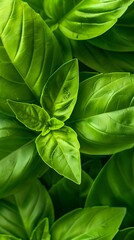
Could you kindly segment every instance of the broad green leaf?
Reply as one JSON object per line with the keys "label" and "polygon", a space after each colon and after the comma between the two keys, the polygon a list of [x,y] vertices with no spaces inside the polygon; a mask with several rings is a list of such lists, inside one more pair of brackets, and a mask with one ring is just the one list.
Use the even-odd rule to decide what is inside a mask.
{"label": "broad green leaf", "polygon": [[22,240],[19,238],[17,238],[10,235],[4,235],[0,234],[0,240]]}
{"label": "broad green leaf", "polygon": [[76,133],[69,127],[65,126],[60,129],[55,131],[51,131],[46,135],[44,136],[43,137],[41,133],[36,139],[36,144],[37,150],[39,154],[42,159],[48,166],[52,168],[57,172],[67,178],[75,182],[76,183],[80,184],[81,180],[81,166],[80,161],[79,144]]}
{"label": "broad green leaf", "polygon": [[94,206],[99,205],[119,206],[123,206],[127,208],[127,214],[125,218],[123,223],[124,227],[131,226],[133,226],[132,225],[134,221],[134,188],[134,149],[130,149],[117,154],[113,155],[98,175],[93,184],[89,192],[86,202],[86,207]]}
{"label": "broad green leaf", "polygon": [[83,171],[82,170],[81,183],[80,185],[76,185],[76,184],[64,178],[61,179],[50,188],[49,193],[52,199],[54,206],[55,211],[56,219],[60,217],[66,213],[77,208],[84,207],[85,201],[88,193],[93,181],[90,177],[88,177],[90,176]]}
{"label": "broad green leaf", "polygon": [[0,232],[1,234],[12,235],[19,238],[24,239],[30,239],[30,237],[33,231],[42,220],[47,217],[49,218],[51,223],[53,222],[53,206],[51,200],[47,191],[41,184],[38,180],[34,180],[29,184],[24,185],[15,195],[6,199],[1,199],[0,202]]}
{"label": "broad green leaf", "polygon": [[78,135],[82,152],[90,154],[111,154],[130,148],[134,146],[134,97],[134,76],[127,73],[110,73],[108,74],[100,74],[84,81],[80,83],[80,87],[77,102],[72,117],[73,126]]}
{"label": "broad green leaf", "polygon": [[134,239],[134,227],[130,227],[130,228],[123,229],[118,232],[114,239],[115,240],[130,240]]}
{"label": "broad green leaf", "polygon": [[[133,19],[134,11],[134,2],[123,15],[112,28],[102,35],[96,38],[90,40],[89,42],[96,46],[107,50],[114,51],[121,51],[125,52],[130,51],[134,51],[134,44],[133,46],[134,38],[134,30],[133,32],[134,26],[134,17]],[[112,38],[112,42],[111,40]]]}
{"label": "broad green leaf", "polygon": [[6,51],[12,63],[16,69],[35,96],[39,99],[43,87],[46,81],[49,77],[62,63],[62,58],[59,46],[57,41],[54,35],[50,30],[39,14],[35,13],[33,9],[26,3],[22,1],[18,0],[2,0],[0,3],[0,37]]}
{"label": "broad green leaf", "polygon": [[101,72],[129,72],[134,73],[134,67],[133,69],[134,63],[134,52],[114,52],[101,49],[91,45],[89,41],[74,41],[72,40],[71,42],[73,51],[73,55],[76,57],[83,63],[87,66],[96,71]]}
{"label": "broad green leaf", "polygon": [[49,227],[48,219],[46,218],[42,220],[34,230],[32,233],[31,238],[30,236],[30,240],[50,240]]}
{"label": "broad green leaf", "polygon": [[70,116],[72,112],[77,99],[78,87],[79,83],[78,66],[78,61],[74,59],[62,65],[48,80],[43,89],[41,97],[41,103],[44,108],[49,114],[51,116],[63,121],[67,120]]}
{"label": "broad green leaf", "polygon": [[27,86],[24,82],[22,78],[17,71],[14,66],[11,62],[8,56],[0,39],[0,111],[9,115],[12,115],[12,112],[7,103],[7,99],[10,99],[18,101],[29,102],[35,102],[35,99],[31,92]]}
{"label": "broad green leaf", "polygon": [[14,113],[17,119],[27,127],[32,130],[38,131],[42,131],[44,127],[49,119],[50,118],[48,114],[44,109],[39,106],[38,105],[25,103],[8,100],[8,103],[10,107]]}
{"label": "broad green leaf", "polygon": [[0,116],[0,198],[4,196],[8,195],[15,191],[17,187],[23,185],[27,179],[31,180],[32,179],[40,174],[45,171],[46,167],[41,160],[37,153],[36,147],[34,141],[35,136],[28,131],[20,124],[14,119],[12,118],[8,118],[1,115]]}
{"label": "broad green leaf", "polygon": [[59,219],[52,225],[51,232],[51,239],[54,240],[70,240],[68,239],[75,240],[107,240],[112,240],[114,236],[117,232],[120,225],[125,215],[125,208],[103,207],[92,207],[94,208],[79,209],[73,210],[75,211],[70,212]]}
{"label": "broad green leaf", "polygon": [[74,1],[68,0],[69,1],[63,0],[44,0],[44,9],[49,18],[55,19],[55,25],[60,29],[63,34],[69,38],[79,40],[83,40],[93,38],[100,35],[105,32],[109,29],[116,23],[118,18],[122,16],[127,9],[129,5],[133,4],[133,0],[113,0],[109,1],[101,0],[103,1],[97,0],[92,1],[90,0],[78,0]]}

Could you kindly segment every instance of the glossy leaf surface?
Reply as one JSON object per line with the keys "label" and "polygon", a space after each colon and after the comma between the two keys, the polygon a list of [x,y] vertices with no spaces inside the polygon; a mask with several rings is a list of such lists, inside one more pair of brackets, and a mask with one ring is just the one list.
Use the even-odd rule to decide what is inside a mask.
{"label": "glossy leaf surface", "polygon": [[48,194],[45,188],[36,180],[29,184],[28,184],[22,188],[21,189],[18,193],[13,196],[9,198],[0,200],[0,230],[1,234],[11,235],[22,239],[30,239],[30,237],[33,231],[40,221],[47,217],[49,218],[51,223],[52,223],[53,219],[53,208],[52,203]]}
{"label": "glossy leaf surface", "polygon": [[[62,58],[59,46],[55,37],[43,20],[39,14],[35,13],[33,9],[26,3],[19,0],[2,0],[0,4],[0,34],[1,40],[8,55],[12,63],[22,77],[25,82],[31,90],[35,96],[39,99],[42,89],[45,83],[48,78],[62,62]],[[13,27],[14,31],[11,30]],[[4,13],[4,18],[2,17]]]}
{"label": "glossy leaf surface", "polygon": [[119,206],[123,206],[127,208],[127,214],[124,220],[124,226],[130,226],[133,224],[134,220],[133,214],[134,210],[134,204],[133,206],[134,198],[134,149],[130,149],[114,155],[111,158],[98,175],[93,184],[90,190],[87,198],[86,205],[87,207],[92,206],[100,205]]}
{"label": "glossy leaf surface", "polygon": [[70,1],[62,0],[63,1],[57,0],[44,0],[44,9],[47,15],[51,18],[55,20],[55,25],[58,25],[60,29],[68,38],[82,40],[93,38],[100,35],[105,32],[114,25],[119,17],[125,12],[129,5],[133,2],[132,0],[124,1],[125,0],[119,1],[120,0],[115,1],[113,0],[109,2],[104,0],[100,2],[99,0],[92,1],[88,0],[80,0],[74,1],[68,0]]}
{"label": "glossy leaf surface", "polygon": [[72,122],[74,122],[74,128],[78,134],[81,145],[81,151],[90,154],[110,154],[121,151],[125,149],[130,148],[134,146],[134,114],[133,116],[134,108],[134,77],[128,73],[111,73],[107,74],[101,74],[88,79],[80,83],[79,93],[76,106],[72,115]]}
{"label": "glossy leaf surface", "polygon": [[43,137],[41,133],[36,139],[36,144],[37,150],[40,156],[46,164],[65,177],[79,184],[80,184],[81,178],[81,166],[80,161],[79,144],[76,133],[69,127],[65,126],[58,130],[52,131],[51,131],[46,135],[44,136]]}
{"label": "glossy leaf surface", "polygon": [[119,227],[125,214],[125,208],[93,207],[94,208],[78,209],[77,209],[65,215],[56,221],[52,226],[51,232],[52,240],[61,240],[59,239],[66,240],[70,239],[73,240],[87,240],[91,239],[94,240],[98,239],[108,240],[112,240],[114,236],[118,230]]}
{"label": "glossy leaf surface", "polygon": [[8,100],[8,103],[10,107],[14,113],[17,119],[27,127],[32,130],[38,131],[42,131],[44,127],[47,123],[47,122],[50,118],[48,114],[44,109],[39,106],[38,105],[25,103],[12,101]]}
{"label": "glossy leaf surface", "polygon": [[72,112],[77,99],[78,88],[79,84],[78,65],[78,63],[76,59],[75,59],[66,63],[59,68],[48,80],[43,89],[41,99],[41,103],[44,108],[49,114],[51,116],[63,121],[67,120],[70,116]]}

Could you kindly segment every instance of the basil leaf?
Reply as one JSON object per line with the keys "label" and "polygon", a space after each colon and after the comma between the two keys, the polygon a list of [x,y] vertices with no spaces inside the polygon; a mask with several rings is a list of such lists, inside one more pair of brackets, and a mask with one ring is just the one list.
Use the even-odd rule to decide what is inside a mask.
{"label": "basil leaf", "polygon": [[42,131],[42,130],[47,123],[47,122],[50,118],[48,114],[44,109],[37,105],[33,104],[24,103],[8,100],[8,103],[10,107],[15,114],[16,118],[27,127],[32,130],[38,131]]}
{"label": "basil leaf", "polygon": [[133,64],[134,66],[134,52],[114,52],[101,49],[94,46],[90,44],[88,40],[86,41],[74,41],[72,40],[71,42],[73,51],[73,55],[76,57],[83,63],[87,66],[96,71],[101,72],[129,72],[134,73]]}
{"label": "basil leaf", "polygon": [[126,240],[132,240],[134,237],[134,227],[130,227],[130,228],[123,229],[118,232],[114,239],[115,240],[123,240],[121,239]]}
{"label": "basil leaf", "polygon": [[61,179],[57,182],[50,188],[49,193],[51,197],[54,204],[56,219],[60,217],[66,213],[72,210],[80,207],[84,207],[85,201],[88,193],[93,181],[90,177],[88,177],[90,176],[83,171],[82,170],[81,183],[80,185],[76,185],[76,184],[72,182],[67,179],[63,178]]}
{"label": "basil leaf", "polygon": [[88,240],[90,239],[95,240],[97,239],[112,240],[114,236],[117,232],[120,225],[124,217],[125,213],[125,208],[103,207],[92,207],[94,208],[78,209],[77,209],[65,215],[59,219],[52,225],[51,232],[51,239],[54,240],[65,240],[69,239],[73,240],[77,239],[78,240]]}
{"label": "basil leaf", "polygon": [[107,74],[101,74],[88,79],[80,83],[80,88],[76,106],[72,115],[73,126],[78,135],[81,146],[81,152],[92,154],[110,154],[121,151],[134,146],[134,116],[133,118],[134,104],[134,77],[128,73],[111,73]]}
{"label": "basil leaf", "polygon": [[71,114],[77,99],[78,87],[79,82],[78,71],[78,63],[76,59],[74,59],[62,65],[48,80],[43,89],[41,97],[41,103],[44,108],[49,114],[52,117],[54,117],[62,121],[63,121],[67,120],[70,116]]}
{"label": "basil leaf", "polygon": [[49,227],[48,219],[46,218],[42,220],[34,230],[32,233],[31,238],[30,236],[30,240],[50,240]]}
{"label": "basil leaf", "polygon": [[0,234],[0,240],[22,240],[19,238],[17,238],[10,235],[6,235]]}
{"label": "basil leaf", "polygon": [[24,239],[30,239],[30,237],[32,233],[35,228],[43,219],[47,217],[49,218],[51,223],[52,223],[53,219],[53,208],[51,200],[46,189],[42,186],[40,182],[36,180],[35,180],[28,184],[27,184],[21,188],[19,192],[18,192],[13,196],[6,199],[1,199],[0,202],[0,230],[1,234],[12,235],[19,238]]}
{"label": "basil leaf", "polygon": [[93,38],[100,35],[105,32],[113,26],[116,22],[118,18],[122,16],[127,9],[129,5],[130,5],[134,2],[131,0],[126,0],[128,1],[120,0],[115,1],[113,0],[109,2],[108,2],[104,0],[100,2],[99,0],[93,1],[85,0],[84,2],[83,0],[71,1],[61,0],[63,1],[57,0],[44,0],[44,9],[47,15],[51,18],[55,20],[55,23],[59,28],[68,38],[75,39],[83,40]]}
{"label": "basil leaf", "polygon": [[36,139],[36,144],[37,150],[39,154],[42,159],[48,166],[52,168],[57,172],[67,178],[75,182],[76,183],[80,184],[81,178],[81,166],[80,162],[79,143],[76,134],[70,127],[64,126],[58,130],[52,131],[51,131],[46,135],[44,136],[43,137],[41,133]]}
{"label": "basil leaf", "polygon": [[99,205],[120,206],[128,207],[127,208],[127,214],[123,222],[123,227],[131,226],[131,224],[133,224],[134,219],[133,215],[134,209],[133,201],[134,203],[134,193],[133,195],[134,190],[133,186],[134,180],[133,168],[134,164],[134,149],[130,149],[130,150],[123,151],[112,156],[105,166],[104,166],[92,185],[92,186],[89,192],[86,202],[86,207],[94,206]]}
{"label": "basil leaf", "polygon": [[12,112],[7,103],[7,99],[12,99],[18,101],[36,102],[35,101],[35,99],[31,92],[24,82],[22,78],[18,73],[14,66],[11,62],[8,56],[0,39],[0,112],[2,112],[9,115],[12,115]]}
{"label": "basil leaf", "polygon": [[[28,86],[34,95],[39,99],[43,87],[45,83],[48,78],[62,63],[62,58],[59,45],[54,35],[50,30],[39,14],[35,13],[33,9],[26,3],[19,0],[2,0],[0,4],[0,36],[3,43],[5,49],[12,63],[22,77],[24,81]],[[15,31],[11,31],[12,28]]]}

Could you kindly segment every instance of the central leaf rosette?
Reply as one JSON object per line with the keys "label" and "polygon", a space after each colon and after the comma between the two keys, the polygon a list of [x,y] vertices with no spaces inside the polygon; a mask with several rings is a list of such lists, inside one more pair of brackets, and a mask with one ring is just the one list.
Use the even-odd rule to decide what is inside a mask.
{"label": "central leaf rosette", "polygon": [[49,166],[55,170],[60,174],[73,181],[77,183],[81,183],[81,167],[80,160],[79,143],[77,139],[77,135],[73,129],[65,125],[65,121],[69,118],[74,108],[77,98],[79,82],[78,71],[78,63],[76,59],[74,59],[64,64],[56,71],[50,77],[43,88],[42,93],[40,98],[40,102],[41,106],[34,104],[19,102],[8,100],[8,104],[18,120],[28,128],[39,133],[35,141],[37,150],[40,156],[45,163]]}

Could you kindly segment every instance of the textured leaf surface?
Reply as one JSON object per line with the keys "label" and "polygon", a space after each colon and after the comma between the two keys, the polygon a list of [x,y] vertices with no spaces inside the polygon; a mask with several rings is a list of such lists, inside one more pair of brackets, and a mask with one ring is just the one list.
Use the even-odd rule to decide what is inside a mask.
{"label": "textured leaf surface", "polygon": [[88,239],[97,240],[101,239],[106,240],[112,240],[114,236],[118,230],[119,227],[125,214],[125,208],[93,207],[94,208],[78,209],[77,209],[65,215],[56,221],[52,226],[51,232],[52,240],[69,240],[67,239],[76,240],[90,240]]}
{"label": "textured leaf surface", "polygon": [[127,208],[127,214],[124,220],[124,226],[130,226],[133,224],[134,220],[134,215],[133,217],[134,209],[134,204],[133,206],[134,200],[134,149],[130,149],[116,154],[109,160],[95,180],[89,192],[89,194],[87,198],[86,205],[87,207],[92,206],[100,205],[119,206],[123,206]]}
{"label": "textured leaf surface", "polygon": [[36,139],[36,144],[37,150],[40,156],[46,164],[55,170],[60,174],[69,179],[79,184],[80,184],[81,178],[81,168],[80,161],[79,144],[76,133],[70,128],[66,126],[65,126],[60,129],[55,131],[51,131],[46,135],[44,136],[43,137],[41,133]]}
{"label": "textured leaf surface", "polygon": [[128,7],[134,1],[130,0],[126,1],[124,0],[120,0],[104,1],[106,0],[101,1],[97,0],[93,1],[89,0],[78,0],[74,1],[68,0],[70,1],[62,0],[63,1],[57,0],[44,0],[44,9],[47,15],[51,18],[55,20],[55,24],[57,24],[62,32],[69,38],[82,40],[93,38],[100,35],[105,32],[114,25],[119,17],[125,12]]}
{"label": "textured leaf surface", "polygon": [[41,102],[42,106],[47,110],[51,117],[55,117],[60,120],[64,121],[68,119],[69,118],[71,114],[77,99],[78,88],[79,84],[78,65],[78,63],[76,59],[75,59],[66,63],[59,68],[48,80],[44,87],[43,92],[42,90]]}
{"label": "textured leaf surface", "polygon": [[40,16],[39,14],[35,13],[33,9],[26,3],[19,0],[2,0],[0,4],[0,36],[6,51],[11,60],[11,61],[28,86],[37,98],[39,99],[42,89],[45,83],[48,78],[55,70],[61,64],[62,60],[60,49],[56,39],[53,34]]}
{"label": "textured leaf surface", "polygon": [[79,84],[80,86],[78,98],[74,111],[72,115],[72,120],[74,123],[74,128],[78,134],[81,146],[81,151],[86,153],[93,154],[110,154],[130,148],[134,146],[134,114],[133,116],[134,108],[134,76],[127,73],[111,73],[107,74],[101,74],[88,79]]}
{"label": "textured leaf surface", "polygon": [[22,188],[21,189],[17,194],[12,197],[5,199],[0,200],[0,230],[1,234],[12,235],[19,238],[24,239],[29,239],[33,231],[40,221],[47,217],[49,218],[51,223],[52,223],[53,219],[53,208],[52,203],[48,194],[45,188],[36,180],[29,184],[28,184]]}

